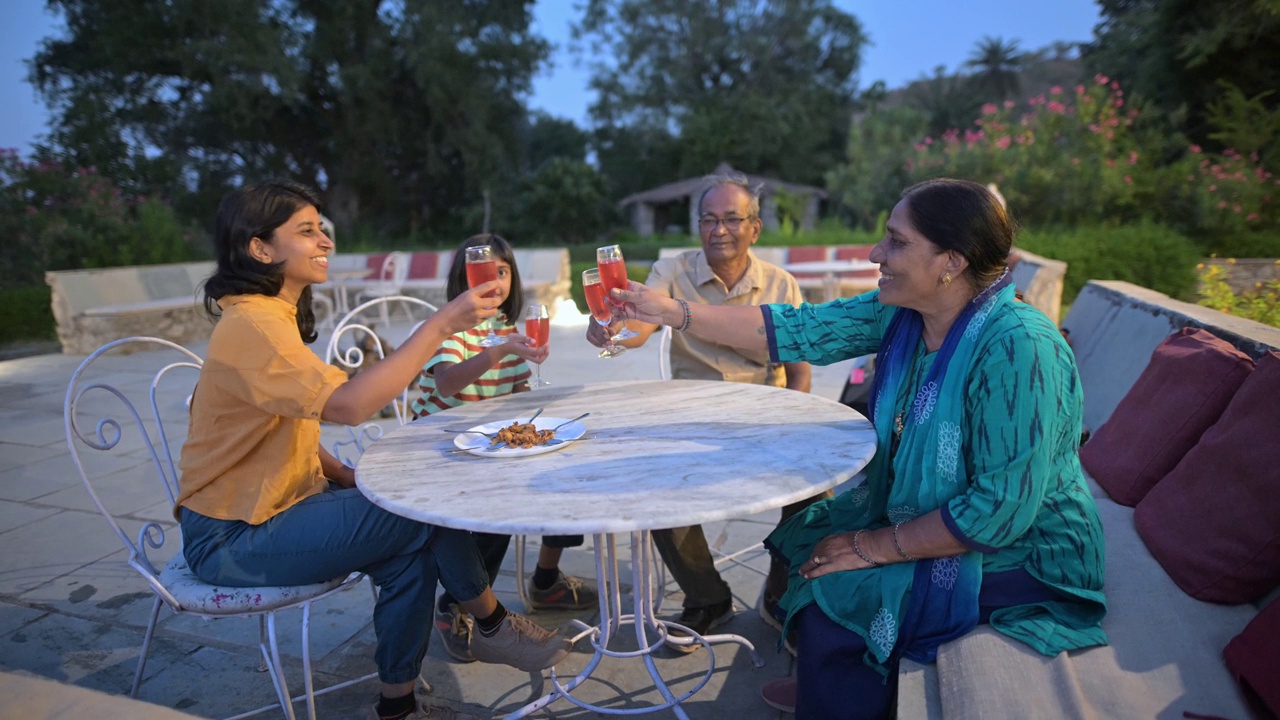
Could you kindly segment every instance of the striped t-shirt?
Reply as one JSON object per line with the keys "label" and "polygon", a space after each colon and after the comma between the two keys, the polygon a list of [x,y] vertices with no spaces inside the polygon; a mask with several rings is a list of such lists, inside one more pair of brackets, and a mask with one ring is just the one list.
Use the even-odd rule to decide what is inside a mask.
{"label": "striped t-shirt", "polygon": [[[415,419],[469,402],[511,394],[517,384],[527,381],[531,376],[531,371],[523,358],[513,354],[508,354],[475,381],[451,397],[441,397],[436,390],[436,380],[432,370],[440,363],[460,363],[482,352],[485,348],[477,344],[488,334],[487,323],[454,335],[445,340],[420,373],[417,383],[419,393],[411,404],[411,410]],[[504,322],[493,330],[501,338],[517,330],[515,326]]]}

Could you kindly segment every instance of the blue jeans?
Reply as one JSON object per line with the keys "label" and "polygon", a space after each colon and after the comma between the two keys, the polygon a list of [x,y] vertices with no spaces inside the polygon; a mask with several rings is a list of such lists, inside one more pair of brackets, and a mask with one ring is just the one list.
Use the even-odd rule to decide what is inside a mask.
{"label": "blue jeans", "polygon": [[474,600],[489,586],[471,533],[424,524],[395,515],[373,505],[356,489],[335,489],[309,497],[259,525],[214,519],[182,507],[180,514],[185,556],[194,573],[205,582],[236,587],[295,585],[321,582],[356,571],[367,573],[380,589],[373,613],[377,645],[374,657],[381,681],[390,684],[410,682],[419,675],[429,640],[437,580],[455,596]]}

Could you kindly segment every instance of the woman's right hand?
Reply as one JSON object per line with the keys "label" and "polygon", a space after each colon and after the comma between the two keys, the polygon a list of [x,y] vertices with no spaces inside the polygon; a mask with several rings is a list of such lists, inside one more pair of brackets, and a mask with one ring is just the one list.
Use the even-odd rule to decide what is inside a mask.
{"label": "woman's right hand", "polygon": [[498,314],[498,297],[484,297],[499,290],[499,281],[495,280],[480,285],[460,294],[437,312],[433,319],[437,319],[444,324],[447,334],[452,335],[477,326]]}
{"label": "woman's right hand", "polygon": [[627,290],[617,289],[611,290],[610,297],[616,318],[633,319],[652,324],[679,326],[684,318],[683,310],[677,301],[664,293],[653,290],[644,284],[634,281],[629,281]]}

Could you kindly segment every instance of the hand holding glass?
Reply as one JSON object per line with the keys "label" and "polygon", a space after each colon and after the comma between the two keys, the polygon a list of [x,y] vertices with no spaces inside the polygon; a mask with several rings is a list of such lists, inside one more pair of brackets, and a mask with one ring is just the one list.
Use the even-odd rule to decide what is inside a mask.
{"label": "hand holding glass", "polygon": [[[606,292],[606,299],[610,296],[612,289],[626,290],[628,286],[628,280],[624,257],[619,245],[611,245],[597,248],[597,265],[599,272],[599,276]],[[639,336],[633,331],[623,326],[620,332],[612,338],[613,343]],[[613,307],[613,302],[609,298],[609,304]]]}
{"label": "hand holding glass", "polygon": [[[586,269],[582,275],[585,295],[589,309],[595,321],[607,332],[608,326],[612,320],[612,316],[598,269]],[[612,358],[625,352],[625,348],[614,344],[617,338],[610,338],[598,355],[602,358]]]}
{"label": "hand holding glass", "polygon": [[[474,288],[484,283],[498,279],[497,260],[489,244],[465,248],[466,271],[469,287]],[[486,337],[480,340],[478,344],[483,347],[490,347],[501,344],[503,340],[496,335],[493,328],[494,319],[487,322],[488,333]],[[495,291],[484,297],[493,297],[499,294]]]}
{"label": "hand holding glass", "polygon": [[[537,348],[544,348],[549,343],[549,314],[546,305],[532,304],[527,307],[525,314],[525,334],[530,340],[532,347]],[[550,382],[542,381],[540,375],[541,363],[535,363],[536,373],[534,381],[528,384],[532,390],[552,384]]]}

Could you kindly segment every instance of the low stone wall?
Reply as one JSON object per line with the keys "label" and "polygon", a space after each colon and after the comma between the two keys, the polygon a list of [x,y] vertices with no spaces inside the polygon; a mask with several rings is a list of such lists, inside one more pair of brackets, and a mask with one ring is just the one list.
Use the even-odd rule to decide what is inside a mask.
{"label": "low stone wall", "polygon": [[1280,259],[1265,259],[1257,258],[1235,259],[1211,258],[1203,261],[1205,265],[1221,267],[1227,272],[1226,281],[1233,291],[1238,294],[1255,291],[1257,284],[1276,281],[1280,281]]}
{"label": "low stone wall", "polygon": [[1280,349],[1280,329],[1170,298],[1164,294],[1125,282],[1093,280],[1079,294],[1062,326],[1069,330],[1084,391],[1084,426],[1094,431],[1106,421],[1147,365],[1156,346],[1173,332],[1187,326],[1205,328],[1255,359],[1270,351]]}

